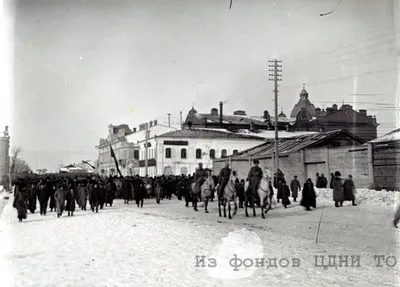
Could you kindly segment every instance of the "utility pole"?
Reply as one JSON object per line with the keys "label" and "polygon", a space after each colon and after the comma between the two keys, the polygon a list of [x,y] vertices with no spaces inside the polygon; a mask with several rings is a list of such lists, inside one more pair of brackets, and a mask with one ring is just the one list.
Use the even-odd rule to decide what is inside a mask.
{"label": "utility pole", "polygon": [[149,174],[148,173],[148,135],[149,133],[148,128],[148,124],[146,124],[145,135],[145,175]]}
{"label": "utility pole", "polygon": [[278,129],[278,82],[283,80],[282,79],[282,74],[279,73],[283,71],[278,69],[281,68],[283,66],[278,64],[283,62],[276,59],[268,62],[271,63],[269,66],[270,67],[269,71],[273,72],[273,74],[269,74],[270,78],[269,79],[270,81],[274,81],[274,85],[275,107],[275,171],[278,172],[279,166],[279,145],[278,140],[279,142]]}

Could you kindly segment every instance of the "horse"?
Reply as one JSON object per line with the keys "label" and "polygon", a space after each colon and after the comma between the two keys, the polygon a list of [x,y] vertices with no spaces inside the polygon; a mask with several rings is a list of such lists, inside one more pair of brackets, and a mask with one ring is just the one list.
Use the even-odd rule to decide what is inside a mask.
{"label": "horse", "polygon": [[[218,198],[219,215],[221,218],[221,205],[225,206],[224,207],[224,217],[226,217],[226,205],[228,202],[228,213],[229,219],[232,219],[232,216],[236,215],[237,209],[236,195],[237,195],[236,183],[237,179],[237,178],[232,171],[229,180],[225,187],[223,192],[222,193],[222,198]],[[231,217],[231,201],[235,202],[234,203],[235,208],[233,213]]]}
{"label": "horse", "polygon": [[[272,191],[270,188],[271,183],[271,179],[269,171],[267,169],[266,175],[261,180],[257,189],[257,194],[260,200],[260,203],[262,218],[265,218],[264,212],[266,214],[271,208],[271,196]],[[246,182],[245,187],[246,192],[245,213],[247,218],[249,216],[247,210],[248,197],[252,196],[251,205],[253,209],[253,217],[256,217],[255,207],[254,202],[255,194],[253,194],[252,190],[249,190],[249,182]],[[268,204],[268,207],[265,206]],[[270,200],[268,203],[268,199]]]}
{"label": "horse", "polygon": [[191,188],[193,192],[193,206],[195,211],[198,211],[197,208],[198,197],[200,197],[204,200],[205,206],[205,213],[209,213],[208,209],[208,203],[213,191],[215,188],[215,184],[213,179],[211,175],[209,173],[208,175],[205,182],[200,186],[200,194],[196,193],[195,190],[195,183],[192,183]]}

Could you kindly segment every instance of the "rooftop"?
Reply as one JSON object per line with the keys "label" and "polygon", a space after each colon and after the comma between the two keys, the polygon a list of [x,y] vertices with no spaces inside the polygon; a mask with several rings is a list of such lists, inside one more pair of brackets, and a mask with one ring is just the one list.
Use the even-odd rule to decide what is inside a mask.
{"label": "rooftop", "polygon": [[[336,131],[323,132],[312,134],[308,134],[298,135],[294,137],[290,138],[281,139],[279,142],[278,149],[280,155],[283,155],[293,153],[302,150],[306,148],[310,148],[322,142],[330,139],[341,134],[345,134],[362,143],[364,141],[357,137],[346,130],[334,130]],[[249,158],[247,157],[257,158],[268,157],[273,155],[275,149],[274,140],[270,140],[260,145],[241,152],[235,156],[231,156],[234,158]]]}
{"label": "rooftop", "polygon": [[400,139],[400,128],[386,134],[371,141],[371,143],[379,143],[393,141],[399,141]]}
{"label": "rooftop", "polygon": [[245,134],[236,133],[230,132],[226,130],[208,129],[182,129],[184,130],[171,131],[158,136],[159,139],[160,137],[167,138],[185,138],[208,139],[238,139],[259,140],[264,140],[264,138],[260,136]]}

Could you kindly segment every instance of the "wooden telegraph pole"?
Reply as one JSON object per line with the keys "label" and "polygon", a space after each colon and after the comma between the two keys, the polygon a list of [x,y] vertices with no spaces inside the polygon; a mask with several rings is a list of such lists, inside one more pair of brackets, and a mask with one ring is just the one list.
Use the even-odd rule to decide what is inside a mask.
{"label": "wooden telegraph pole", "polygon": [[278,64],[283,62],[276,59],[268,62],[273,63],[269,65],[270,69],[268,70],[274,73],[268,75],[272,78],[269,78],[270,81],[274,81],[274,87],[275,109],[275,171],[278,172],[279,166],[279,146],[278,141],[279,143],[278,128],[278,81],[282,81],[282,74],[279,73],[283,71],[278,69],[281,68],[283,66]]}

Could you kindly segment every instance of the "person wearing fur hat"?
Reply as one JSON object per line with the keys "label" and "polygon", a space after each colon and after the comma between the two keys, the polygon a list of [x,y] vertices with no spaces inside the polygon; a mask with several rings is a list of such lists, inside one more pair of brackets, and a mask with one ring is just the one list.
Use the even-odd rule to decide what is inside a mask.
{"label": "person wearing fur hat", "polygon": [[27,218],[27,207],[28,195],[26,190],[26,186],[25,182],[22,180],[16,184],[15,189],[15,195],[13,203],[13,207],[17,209],[17,218],[18,218],[21,223],[23,221],[22,220]]}
{"label": "person wearing fur hat", "polygon": [[[260,183],[263,176],[263,172],[261,168],[259,166],[259,160],[255,159],[254,158],[253,164],[254,162],[254,165],[249,171],[247,179],[249,180],[251,188],[252,192],[253,195],[257,196],[257,190],[259,186],[259,182]],[[247,192],[246,189],[245,192]]]}
{"label": "person wearing fur hat", "polygon": [[341,177],[341,175],[339,171],[336,171],[334,175],[336,175],[335,176],[332,182],[333,195],[333,199],[335,203],[335,207],[339,207],[339,203],[341,207],[342,205],[343,207],[343,201],[345,200],[343,188],[343,183]]}

